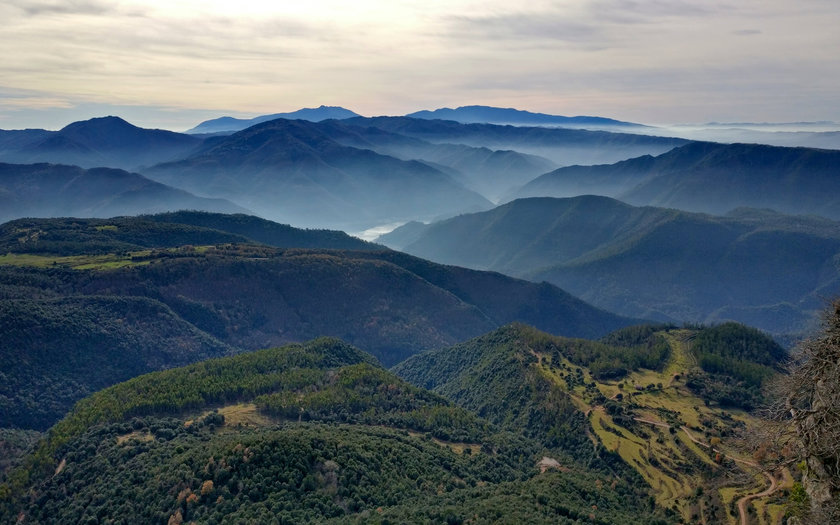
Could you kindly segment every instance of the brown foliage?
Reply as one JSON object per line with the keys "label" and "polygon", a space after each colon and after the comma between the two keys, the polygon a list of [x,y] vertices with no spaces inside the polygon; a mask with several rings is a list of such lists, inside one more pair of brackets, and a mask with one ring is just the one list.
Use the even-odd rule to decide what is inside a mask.
{"label": "brown foliage", "polygon": [[204,496],[211,493],[214,489],[214,484],[212,480],[207,480],[205,481],[204,481],[201,487],[201,495]]}

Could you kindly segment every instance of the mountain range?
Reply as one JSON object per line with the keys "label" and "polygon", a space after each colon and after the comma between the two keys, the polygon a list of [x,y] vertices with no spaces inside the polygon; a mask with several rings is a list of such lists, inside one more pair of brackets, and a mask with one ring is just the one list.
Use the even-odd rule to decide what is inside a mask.
{"label": "mountain range", "polygon": [[776,334],[799,333],[808,330],[825,297],[840,292],[840,277],[835,262],[840,253],[840,223],[817,217],[785,215],[765,210],[741,209],[726,216],[714,216],[653,207],[634,207],[606,197],[584,196],[564,199],[548,198],[519,199],[485,212],[464,215],[427,225],[411,223],[379,238],[379,242],[440,263],[497,271],[532,280],[551,282],[598,306],[630,316],[681,322],[741,321]]}
{"label": "mountain range", "polygon": [[366,149],[344,146],[335,141],[316,124],[280,119],[256,125],[213,143],[182,161],[159,165],[144,172],[153,179],[207,195],[226,195],[263,216],[283,222],[320,226],[338,225],[343,228],[360,229],[417,216],[430,217],[489,207],[489,201],[464,187],[447,174],[419,161],[404,161]]}
{"label": "mountain range", "polygon": [[[754,437],[760,412],[791,356],[778,342],[792,345],[811,329],[826,297],[840,294],[837,151],[699,142],[652,136],[657,130],[597,117],[563,117],[476,105],[399,117],[362,117],[341,107],[322,107],[285,114],[206,121],[186,134],[139,128],[113,116],[74,123],[60,130],[0,131],[0,222],[0,264],[0,523],[481,523],[641,524],[793,522],[807,502],[809,472],[795,467],[796,450]],[[380,232],[406,222],[375,244],[337,230]]]}
{"label": "mountain range", "polygon": [[355,117],[342,122],[351,125],[370,126],[383,130],[437,143],[452,143],[470,146],[514,151],[544,157],[560,166],[614,162],[645,154],[658,154],[687,143],[684,139],[611,132],[574,129],[470,123],[466,124],[452,121],[432,120],[404,117]]}
{"label": "mountain range", "polygon": [[[259,123],[236,133],[198,136],[138,128],[115,116],[74,123],[57,132],[42,130],[0,131],[0,161],[27,163],[39,160],[90,167],[112,167],[136,171],[152,179],[204,197],[228,199],[267,218],[307,226],[341,228],[353,231],[416,219],[428,220],[491,207],[490,203],[532,179],[557,167],[577,161],[615,161],[641,154],[660,153],[685,142],[675,139],[568,129],[529,128],[406,118],[352,118],[316,122],[280,119]],[[531,144],[533,152],[519,151]]]}

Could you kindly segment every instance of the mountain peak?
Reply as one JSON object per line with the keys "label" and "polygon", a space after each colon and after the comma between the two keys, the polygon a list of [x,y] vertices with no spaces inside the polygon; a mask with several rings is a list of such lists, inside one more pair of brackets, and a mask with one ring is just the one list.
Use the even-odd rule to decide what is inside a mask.
{"label": "mountain peak", "polygon": [[325,120],[341,120],[361,116],[356,113],[340,106],[330,106],[322,105],[316,108],[303,108],[292,112],[269,114],[247,119],[243,119],[226,116],[205,121],[186,132],[191,134],[208,133],[220,133],[240,131],[256,124],[277,119],[297,119],[318,122]]}
{"label": "mountain peak", "polygon": [[108,116],[91,118],[87,120],[74,122],[61,129],[60,132],[72,132],[85,129],[94,129],[106,131],[115,130],[139,130],[140,128],[131,124],[125,120],[117,116],[112,116]]}

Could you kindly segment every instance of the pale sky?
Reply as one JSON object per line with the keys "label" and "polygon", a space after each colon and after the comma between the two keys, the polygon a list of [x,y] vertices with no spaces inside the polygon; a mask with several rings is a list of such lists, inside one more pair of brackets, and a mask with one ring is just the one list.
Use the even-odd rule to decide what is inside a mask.
{"label": "pale sky", "polygon": [[213,0],[5,0],[0,6],[0,129],[42,127],[55,130],[72,121],[115,113],[140,126],[184,130],[206,119],[226,115],[246,117],[325,105],[340,105],[364,115],[397,115],[419,110],[475,104],[502,106],[563,115],[596,115],[644,123],[840,121],[840,0],[541,0],[529,1],[387,0],[301,0],[289,1]]}

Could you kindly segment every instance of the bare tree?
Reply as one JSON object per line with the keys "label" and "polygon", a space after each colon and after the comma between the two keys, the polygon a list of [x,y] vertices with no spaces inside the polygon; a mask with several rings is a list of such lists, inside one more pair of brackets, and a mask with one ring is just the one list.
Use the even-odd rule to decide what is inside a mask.
{"label": "bare tree", "polygon": [[822,331],[815,337],[804,341],[799,347],[789,367],[788,374],[780,379],[776,386],[777,401],[772,413],[775,424],[766,426],[772,434],[772,441],[778,452],[776,459],[804,465],[803,485],[811,507],[804,509],[802,520],[809,523],[840,523],[840,299],[835,299],[824,314]]}

